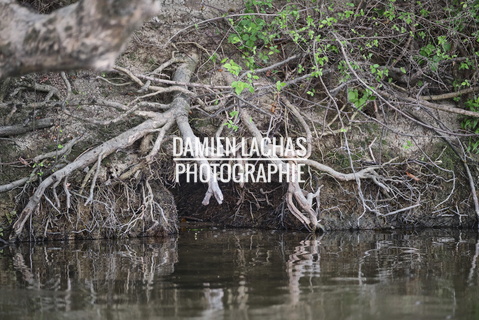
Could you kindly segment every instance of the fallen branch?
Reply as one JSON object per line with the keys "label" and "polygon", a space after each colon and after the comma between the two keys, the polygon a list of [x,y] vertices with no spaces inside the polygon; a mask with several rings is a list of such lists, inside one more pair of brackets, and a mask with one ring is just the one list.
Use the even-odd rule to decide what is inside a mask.
{"label": "fallen branch", "polygon": [[353,181],[357,179],[357,178],[362,179],[371,178],[378,175],[373,170],[377,169],[382,167],[377,165],[368,167],[356,172],[350,173],[343,173],[339,172],[332,168],[326,165],[310,159],[298,159],[297,161],[308,165],[320,171],[328,174],[334,178],[341,181]]}
{"label": "fallen branch", "polygon": [[[227,89],[231,90],[232,88],[231,86],[209,85],[207,84],[195,83],[178,81],[162,79],[145,75],[136,75],[137,78],[139,78],[154,82],[172,85],[179,86],[195,87],[213,89]],[[192,93],[190,92],[186,92],[186,91],[183,93],[190,94]]]}
{"label": "fallen branch", "polygon": [[[196,95],[194,93],[180,86],[187,84],[180,81],[173,81],[160,79],[143,75],[137,75],[133,74],[130,70],[121,67],[115,66],[114,69],[123,73],[128,76],[141,87],[145,87],[145,84],[139,78],[143,78],[150,81],[163,83],[168,84],[174,84],[178,86],[166,87],[153,86],[149,85],[147,89],[155,91],[159,93],[180,92],[186,95],[192,96]],[[194,86],[202,86],[200,85],[191,85]]]}

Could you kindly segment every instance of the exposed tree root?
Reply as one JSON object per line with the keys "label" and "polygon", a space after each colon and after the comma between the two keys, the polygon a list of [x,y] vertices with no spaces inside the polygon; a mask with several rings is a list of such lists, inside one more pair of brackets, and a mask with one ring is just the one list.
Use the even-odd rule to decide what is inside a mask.
{"label": "exposed tree root", "polygon": [[153,130],[166,123],[168,114],[164,120],[147,120],[141,124],[129,130],[91,150],[85,153],[69,164],[52,174],[40,183],[35,192],[26,206],[22,211],[14,225],[10,238],[11,241],[18,240],[24,228],[25,224],[34,212],[38,205],[47,188],[53,184],[67,178],[72,173],[76,170],[83,168],[97,161],[101,154],[104,158],[119,149],[127,147]]}
{"label": "exposed tree root", "polygon": [[[90,187],[89,195],[85,201],[84,206],[91,205],[94,200],[96,183],[100,169],[102,160],[118,150],[127,148],[140,139],[153,132],[160,131],[153,147],[145,158],[145,162],[140,163],[127,173],[123,174],[120,178],[127,179],[136,172],[152,162],[160,148],[165,135],[175,120],[184,139],[192,139],[196,138],[188,122],[188,115],[190,108],[187,90],[180,87],[174,87],[171,91],[149,85],[148,89],[156,93],[179,91],[166,111],[162,113],[147,113],[136,110],[137,106],[120,108],[144,116],[151,116],[149,119],[92,149],[84,153],[73,161],[44,179],[36,189],[34,193],[14,224],[10,238],[11,242],[20,239],[26,223],[34,213],[48,188],[53,185],[53,189],[63,181],[66,195],[70,195],[66,181],[69,176],[75,171],[96,163]],[[185,83],[189,81],[198,61],[198,55],[191,54],[180,61],[184,62],[177,68],[174,80],[179,83]],[[208,184],[208,190],[203,201],[205,206],[213,195],[220,204],[224,198],[213,173],[205,172],[203,174],[211,178]],[[148,208],[150,216],[154,224],[150,229],[159,225],[161,223],[152,217],[152,210],[162,212],[162,208],[153,202],[151,188],[146,180],[143,201],[143,208]],[[146,214],[144,210],[140,216],[135,216],[125,227],[128,232],[138,221],[143,219]],[[29,180],[23,179],[1,187],[1,190],[9,190]],[[199,158],[198,163],[208,165],[202,154],[198,152],[193,155]],[[52,155],[47,154],[42,156],[38,156],[35,160],[40,160]],[[69,150],[77,138],[65,147],[65,151]],[[134,76],[122,68],[121,71],[134,78]],[[140,99],[135,99],[130,105],[137,103]],[[69,200],[67,200],[67,207],[70,207]],[[163,214],[163,221],[167,221]]]}
{"label": "exposed tree root", "polygon": [[28,124],[22,124],[10,126],[6,126],[0,127],[0,137],[12,136],[17,135],[23,134],[27,132],[32,131],[39,129],[46,128],[53,126],[53,119],[49,118],[45,119],[41,119],[27,123]]}

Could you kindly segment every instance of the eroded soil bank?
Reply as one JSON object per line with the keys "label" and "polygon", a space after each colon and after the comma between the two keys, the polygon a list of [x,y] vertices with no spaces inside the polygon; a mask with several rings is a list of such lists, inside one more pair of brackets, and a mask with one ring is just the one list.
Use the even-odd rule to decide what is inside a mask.
{"label": "eroded soil bank", "polygon": [[[459,153],[465,145],[452,132],[460,132],[462,117],[452,113],[423,108],[403,101],[368,97],[358,109],[357,100],[366,92],[358,89],[362,82],[354,78],[344,79],[337,67],[349,61],[332,34],[321,30],[336,47],[324,68],[322,77],[302,78],[297,68],[305,66],[312,53],[290,41],[283,35],[267,46],[278,45],[271,57],[256,66],[262,72],[252,73],[243,65],[239,75],[232,72],[233,60],[241,64],[245,55],[227,36],[241,30],[237,20],[231,21],[221,16],[229,13],[231,19],[242,19],[248,9],[242,1],[208,1],[206,6],[187,1],[178,5],[164,6],[163,12],[136,32],[126,50],[119,58],[115,70],[96,72],[86,70],[63,73],[35,74],[3,81],[0,93],[0,130],[29,128],[26,133],[5,132],[0,139],[0,212],[1,218],[0,231],[6,238],[44,181],[69,165],[79,163],[96,148],[101,151],[60,179],[52,181],[44,191],[32,213],[25,221],[18,239],[27,240],[153,236],[176,232],[180,225],[206,223],[238,227],[281,228],[310,230],[319,225],[326,230],[437,227],[471,228],[477,224],[471,185],[477,182],[477,159]],[[310,143],[310,155],[306,161],[305,182],[301,186],[280,182],[277,176],[267,183],[220,183],[216,189],[207,183],[187,183],[183,175],[175,182],[175,163],[172,151],[173,137],[187,137],[185,126],[197,137],[245,137],[250,141],[256,137],[306,137]],[[251,79],[254,90],[238,93],[233,85],[249,74],[258,75]],[[185,65],[194,56],[199,58],[185,81],[173,82],[183,76]],[[321,13],[310,11],[313,17],[341,12],[341,5]],[[221,190],[221,205],[215,193],[204,206],[205,196],[210,190]],[[276,17],[268,6],[263,14],[267,22]],[[186,103],[180,116],[175,110],[181,98]],[[115,145],[114,151],[102,154],[104,145]],[[337,32],[343,31],[341,21],[337,21]],[[395,86],[405,85],[392,76]],[[311,10],[305,1],[301,10]],[[430,95],[439,94],[431,88]]]}

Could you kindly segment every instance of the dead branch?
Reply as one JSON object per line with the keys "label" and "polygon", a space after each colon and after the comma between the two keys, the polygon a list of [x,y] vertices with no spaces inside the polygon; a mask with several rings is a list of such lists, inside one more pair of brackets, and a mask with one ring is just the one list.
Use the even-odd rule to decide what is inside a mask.
{"label": "dead branch", "polygon": [[24,133],[50,127],[54,125],[54,119],[50,118],[46,118],[44,119],[34,119],[27,124],[19,124],[11,126],[6,126],[0,127],[0,137],[19,135],[24,134]]}
{"label": "dead branch", "polygon": [[285,64],[289,63],[289,62],[299,58],[301,56],[297,55],[293,55],[284,60],[277,63],[271,65],[267,67],[259,69],[251,70],[245,72],[238,78],[241,79],[248,75],[249,74],[256,74],[265,72],[271,70],[276,69],[281,66]]}
{"label": "dead branch", "polygon": [[145,87],[145,83],[144,83],[139,79],[141,78],[145,79],[149,81],[154,81],[167,84],[174,84],[179,86],[165,87],[153,86],[149,85],[148,88],[149,90],[153,90],[159,93],[180,92],[186,95],[190,96],[194,96],[195,94],[185,88],[181,87],[184,83],[177,81],[173,81],[160,79],[143,75],[135,75],[129,70],[121,67],[115,66],[114,69],[118,71],[122,72],[128,76],[141,87]]}
{"label": "dead branch", "polygon": [[[459,114],[462,115],[478,118],[479,114],[478,112],[462,109],[457,108],[452,105],[446,104],[439,104],[430,102],[425,99],[416,99],[397,93],[394,95],[387,92],[383,90],[378,90],[377,92],[379,96],[382,96],[392,100],[399,99],[406,102],[412,103],[433,109],[449,113]],[[430,100],[435,100],[434,98]]]}
{"label": "dead branch", "polygon": [[98,177],[98,175],[100,171],[101,166],[101,162],[103,159],[103,153],[98,154],[98,158],[96,166],[96,170],[90,186],[90,191],[89,196],[85,202],[84,206],[85,205],[86,206],[92,203],[94,198],[94,190],[96,185],[96,181]]}
{"label": "dead branch", "polygon": [[[183,82],[171,80],[162,79],[149,76],[145,75],[136,75],[136,77],[154,82],[173,85],[179,86],[196,87],[212,89],[226,89],[231,90],[231,86],[210,85],[206,84],[187,82]],[[194,95],[190,92],[184,91],[184,93]]]}
{"label": "dead branch", "polygon": [[151,149],[150,153],[145,157],[147,163],[151,163],[159,151],[164,138],[166,133],[171,127],[173,124],[173,120],[170,120],[164,125],[159,133],[157,138],[155,141],[154,145]]}
{"label": "dead branch", "polygon": [[312,134],[311,130],[301,114],[297,107],[292,104],[289,100],[284,97],[281,98],[283,99],[281,99],[286,106],[290,109],[293,114],[298,120],[305,131],[306,135],[307,145],[307,154],[303,157],[308,159],[311,155],[312,149]]}
{"label": "dead branch", "polygon": [[173,51],[173,55],[171,59],[161,64],[161,65],[151,72],[151,74],[156,75],[160,75],[163,71],[166,68],[171,65],[176,63],[180,63],[184,62],[184,58],[182,57],[175,57]]}
{"label": "dead branch", "polygon": [[0,193],[6,192],[22,186],[27,183],[30,179],[30,177],[26,177],[22,178],[4,185],[0,185]]}
{"label": "dead branch", "polygon": [[356,172],[350,173],[343,173],[339,172],[332,168],[326,165],[310,159],[299,159],[297,160],[299,163],[303,163],[322,172],[324,172],[328,174],[334,178],[341,181],[354,181],[359,178],[360,179],[369,179],[379,175],[374,171],[382,167],[377,165],[368,167]]}
{"label": "dead branch", "polygon": [[420,100],[431,100],[433,101],[450,99],[454,98],[459,97],[466,94],[478,92],[479,91],[479,87],[470,87],[472,88],[468,88],[461,90],[438,95],[420,96]]}

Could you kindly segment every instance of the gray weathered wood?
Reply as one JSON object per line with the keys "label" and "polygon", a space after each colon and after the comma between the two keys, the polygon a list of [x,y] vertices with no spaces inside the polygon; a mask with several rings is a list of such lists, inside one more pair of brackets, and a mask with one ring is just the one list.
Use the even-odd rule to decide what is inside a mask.
{"label": "gray weathered wood", "polygon": [[0,127],[0,137],[19,135],[27,132],[49,127],[53,126],[54,122],[54,120],[50,118],[44,118],[46,119],[41,119],[35,120],[31,122],[26,125],[21,124],[10,126],[6,126]]}
{"label": "gray weathered wood", "polygon": [[0,0],[0,79],[10,76],[15,76],[33,72],[43,71],[68,70],[82,68],[107,69],[111,67],[131,34],[146,19],[157,13],[161,3],[154,0],[81,0],[77,3],[55,11],[47,15],[35,13],[11,0]]}

